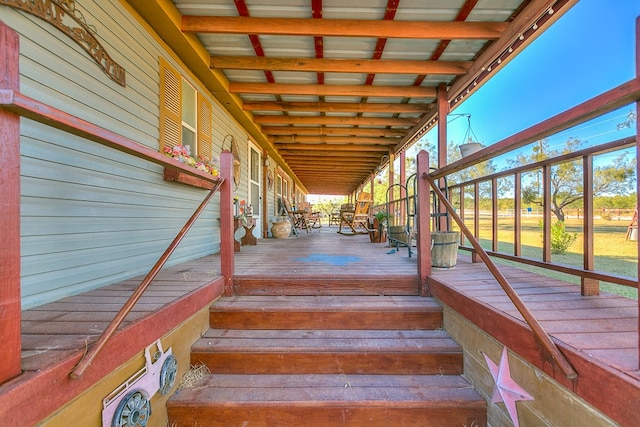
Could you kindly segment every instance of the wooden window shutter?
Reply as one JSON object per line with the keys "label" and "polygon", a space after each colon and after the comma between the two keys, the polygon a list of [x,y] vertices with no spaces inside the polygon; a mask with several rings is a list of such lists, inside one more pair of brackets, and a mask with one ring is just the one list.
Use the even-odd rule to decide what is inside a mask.
{"label": "wooden window shutter", "polygon": [[210,161],[212,157],[212,105],[205,97],[198,92],[198,124],[197,122],[198,130],[197,136],[198,142],[198,152],[197,154],[208,161]]}
{"label": "wooden window shutter", "polygon": [[182,79],[180,74],[170,66],[168,62],[160,57],[160,148],[161,152],[165,147],[173,147],[182,143]]}

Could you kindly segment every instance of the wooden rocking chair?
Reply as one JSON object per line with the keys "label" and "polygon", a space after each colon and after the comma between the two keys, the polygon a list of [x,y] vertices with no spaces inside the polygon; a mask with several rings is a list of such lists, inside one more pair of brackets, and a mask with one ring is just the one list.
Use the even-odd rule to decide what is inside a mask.
{"label": "wooden rocking chair", "polygon": [[[340,224],[338,233],[346,235],[364,234],[368,234],[369,230],[369,226],[370,210],[373,204],[373,200],[370,193],[362,192],[358,197],[354,207],[351,209],[341,209],[340,216]],[[341,228],[345,225],[348,226],[351,232],[343,232]],[[358,232],[357,228],[361,228],[362,230]]]}
{"label": "wooden rocking chair", "polygon": [[311,230],[311,226],[308,220],[308,212],[305,210],[293,210],[287,198],[283,198],[283,206],[287,214],[292,225],[292,229],[295,235],[298,235],[298,230],[305,229],[307,233]]}

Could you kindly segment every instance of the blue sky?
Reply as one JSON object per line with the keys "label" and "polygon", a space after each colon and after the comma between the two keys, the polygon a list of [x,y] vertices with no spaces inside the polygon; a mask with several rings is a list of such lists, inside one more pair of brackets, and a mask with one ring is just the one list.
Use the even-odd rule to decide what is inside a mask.
{"label": "blue sky", "polygon": [[[480,143],[489,145],[632,79],[635,75],[635,22],[640,13],[640,0],[581,0],[521,53],[456,109],[452,114],[471,113],[471,126]],[[625,119],[617,119],[630,111],[628,106],[607,121],[602,118],[596,120],[597,126],[582,126],[582,131],[576,130],[562,136],[562,143],[569,136],[574,136],[594,142],[596,135],[616,133],[616,124]],[[467,128],[466,119],[462,118],[450,123],[448,140],[458,145],[462,143]],[[426,137],[435,143],[436,134],[432,131]],[[619,138],[622,134],[610,138]]]}

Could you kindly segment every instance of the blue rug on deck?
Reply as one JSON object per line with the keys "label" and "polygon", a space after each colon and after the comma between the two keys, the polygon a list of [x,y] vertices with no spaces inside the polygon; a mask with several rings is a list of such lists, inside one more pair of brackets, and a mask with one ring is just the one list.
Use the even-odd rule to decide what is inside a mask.
{"label": "blue rug on deck", "polygon": [[331,265],[342,266],[352,263],[357,262],[361,260],[361,258],[357,256],[342,256],[323,254],[312,254],[305,258],[296,258],[295,261],[308,262],[321,262],[326,263]]}

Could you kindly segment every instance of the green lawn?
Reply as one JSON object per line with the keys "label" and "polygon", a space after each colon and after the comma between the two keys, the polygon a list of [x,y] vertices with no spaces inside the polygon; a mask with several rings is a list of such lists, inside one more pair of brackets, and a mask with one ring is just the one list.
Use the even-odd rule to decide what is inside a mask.
{"label": "green lawn", "polygon": [[[594,226],[594,238],[595,270],[637,279],[638,267],[637,242],[625,241],[628,223],[624,221],[618,221],[596,220]],[[522,217],[522,254],[526,257],[538,259],[542,259],[542,230],[539,225],[540,218],[532,218]],[[582,267],[583,247],[582,219],[569,218],[565,222],[567,232],[577,232],[577,239],[565,254],[552,254],[552,262],[579,267]],[[498,232],[498,248],[501,253],[513,254],[513,218],[501,217],[499,221]],[[520,268],[532,271],[579,285],[580,281],[578,277],[517,263],[515,264]],[[601,291],[615,293],[629,298],[638,299],[638,289],[602,282]],[[480,237],[482,246],[487,249],[491,249],[491,220],[487,218],[481,218],[480,225]],[[497,262],[512,263],[496,259]],[[466,223],[471,226],[471,221]]]}

